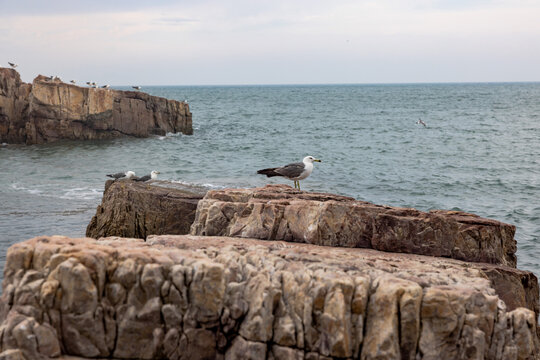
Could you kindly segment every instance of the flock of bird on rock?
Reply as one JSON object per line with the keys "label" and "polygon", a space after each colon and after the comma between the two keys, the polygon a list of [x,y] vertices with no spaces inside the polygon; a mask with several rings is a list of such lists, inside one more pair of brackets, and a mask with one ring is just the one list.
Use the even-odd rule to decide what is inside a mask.
{"label": "flock of bird on rock", "polygon": [[[311,156],[306,156],[302,162],[292,163],[279,167],[262,169],[257,171],[258,174],[266,175],[268,177],[281,176],[294,181],[294,187],[300,191],[300,185],[299,181],[308,177],[313,172],[313,163],[322,161]],[[121,172],[113,174],[107,174],[106,176],[116,180],[127,179],[141,182],[145,182],[151,180],[156,180],[159,173],[159,171],[154,170],[148,175],[137,177],[134,171]]]}
{"label": "flock of bird on rock", "polygon": [[[58,81],[62,82],[61,78],[57,76],[50,76],[45,78],[48,81]],[[90,87],[93,88],[98,88],[98,84],[95,82],[89,82],[89,81],[85,83]],[[9,65],[14,69],[18,66],[16,63],[8,62]],[[137,90],[141,90],[143,88],[140,86],[132,86],[133,89]],[[107,89],[111,86],[107,84],[102,86],[99,88]],[[76,80],[70,80],[71,85],[72,84],[76,84]]]}
{"label": "flock of bird on rock", "polygon": [[123,172],[112,174],[108,174],[105,176],[110,177],[116,179],[114,180],[125,179],[123,178],[128,179],[140,182],[145,182],[151,180],[156,180],[157,178],[157,174],[161,174],[159,173],[161,172],[154,170],[148,175],[142,176],[143,177],[138,177],[136,176],[134,171],[129,171],[122,173]]}

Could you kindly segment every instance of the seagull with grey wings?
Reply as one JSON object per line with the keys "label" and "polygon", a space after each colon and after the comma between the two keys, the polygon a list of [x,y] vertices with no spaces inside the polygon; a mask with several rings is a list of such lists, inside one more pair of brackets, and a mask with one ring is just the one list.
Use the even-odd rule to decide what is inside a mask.
{"label": "seagull with grey wings", "polygon": [[289,179],[294,181],[294,186],[300,191],[300,185],[299,180],[302,180],[308,177],[312,172],[314,167],[313,162],[321,162],[321,160],[317,159],[312,156],[306,156],[302,162],[293,163],[280,167],[263,169],[257,171],[258,174],[262,174],[268,177],[281,176]]}
{"label": "seagull with grey wings", "polygon": [[122,173],[123,172],[112,174],[108,174],[105,176],[113,178],[116,180],[123,178],[131,179],[135,177],[135,172],[131,171],[126,171],[128,172]]}
{"label": "seagull with grey wings", "polygon": [[157,174],[160,174],[160,172],[155,170],[153,170],[150,175],[146,175],[139,178],[134,179],[135,181],[144,182],[148,181],[149,180],[153,180],[157,179]]}
{"label": "seagull with grey wings", "polygon": [[7,63],[13,68],[13,69],[17,67],[18,65],[14,63],[10,62]]}

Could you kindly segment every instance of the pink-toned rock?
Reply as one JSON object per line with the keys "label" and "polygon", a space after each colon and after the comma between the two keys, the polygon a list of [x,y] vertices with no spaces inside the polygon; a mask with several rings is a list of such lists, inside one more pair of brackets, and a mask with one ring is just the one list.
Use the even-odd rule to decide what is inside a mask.
{"label": "pink-toned rock", "polygon": [[467,261],[500,264],[516,267],[516,243],[514,239],[515,226],[462,212],[441,210],[424,212],[415,209],[381,206],[334,194],[302,192],[285,185],[269,185],[261,188],[212,190],[198,204],[196,217],[191,229],[191,234],[195,235],[240,237],[299,242],[326,246],[372,248],[377,250],[454,258]]}
{"label": "pink-toned rock", "polygon": [[34,144],[54,141],[62,139],[97,139],[112,138],[126,135],[140,137],[146,137],[150,135],[181,132],[185,134],[192,134],[192,116],[187,103],[149,95],[143,92],[122,91],[81,87],[56,80],[49,80],[41,75],[35,78],[32,84],[23,83],[18,73],[12,69],[0,68],[0,142]]}
{"label": "pink-toned rock", "polygon": [[[381,252],[370,249],[333,248],[314,245],[222,237],[183,236],[151,236],[145,241],[125,238],[77,239],[62,237],[39,237],[14,245],[8,249],[0,316],[0,355],[30,359],[50,359],[61,356],[127,359],[284,358],[328,359],[335,358],[385,359],[444,359],[538,360],[539,348],[534,311],[521,307],[512,309],[501,300],[479,264],[419,255]],[[491,270],[505,267],[500,265],[489,265]]]}

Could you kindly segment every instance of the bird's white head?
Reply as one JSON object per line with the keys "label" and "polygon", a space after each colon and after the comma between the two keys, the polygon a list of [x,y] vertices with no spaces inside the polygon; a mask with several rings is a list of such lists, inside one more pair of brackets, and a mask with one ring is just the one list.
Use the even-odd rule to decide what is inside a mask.
{"label": "bird's white head", "polygon": [[317,162],[321,162],[321,160],[319,159],[317,159],[312,156],[306,156],[303,160],[304,163],[310,163]]}
{"label": "bird's white head", "polygon": [[160,172],[155,170],[154,169],[151,173],[151,177],[152,179],[156,179],[157,178],[157,174],[160,174]]}
{"label": "bird's white head", "polygon": [[129,178],[127,179],[131,178],[135,176],[135,172],[131,171],[128,171],[124,174],[126,174],[126,178]]}

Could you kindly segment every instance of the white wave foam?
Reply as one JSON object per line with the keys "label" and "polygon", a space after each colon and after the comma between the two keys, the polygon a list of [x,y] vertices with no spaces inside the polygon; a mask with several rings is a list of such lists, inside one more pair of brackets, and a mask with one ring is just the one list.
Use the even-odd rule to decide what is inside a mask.
{"label": "white wave foam", "polygon": [[170,180],[171,183],[174,183],[187,186],[202,187],[214,189],[223,189],[226,187],[225,186],[208,183],[203,183],[189,182],[181,180]]}
{"label": "white wave foam", "polygon": [[18,191],[24,191],[30,194],[35,195],[41,194],[44,191],[37,189],[31,189],[24,186],[20,185],[17,183],[13,183],[12,185],[11,183],[11,188]]}
{"label": "white wave foam", "polygon": [[102,191],[98,189],[95,189],[87,187],[83,187],[79,188],[68,189],[63,195],[58,197],[64,199],[72,199],[91,200],[100,198],[102,195]]}

